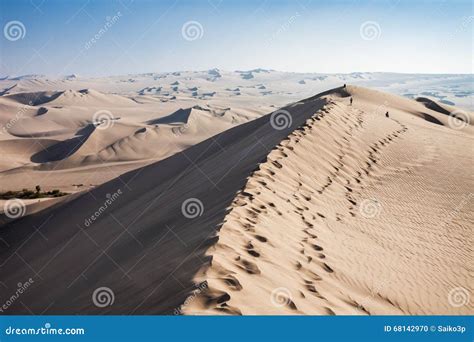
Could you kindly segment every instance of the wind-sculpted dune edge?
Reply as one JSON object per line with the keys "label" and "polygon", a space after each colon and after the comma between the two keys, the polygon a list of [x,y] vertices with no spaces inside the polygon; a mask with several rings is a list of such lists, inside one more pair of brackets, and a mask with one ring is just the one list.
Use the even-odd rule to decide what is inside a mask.
{"label": "wind-sculpted dune edge", "polygon": [[[422,314],[473,314],[473,306],[469,302],[473,213],[472,134],[454,130],[460,123],[440,129],[428,121],[417,119],[421,108],[413,101],[350,86],[347,94],[329,91],[327,105],[307,121],[303,128],[295,130],[275,148],[249,179],[244,189],[236,196],[220,230],[219,241],[207,252],[212,259],[212,266],[203,268],[196,278],[196,284],[206,281],[207,290],[197,292],[185,309],[186,314],[245,314],[375,315]],[[426,115],[440,116],[435,110]]]}
{"label": "wind-sculpted dune edge", "polygon": [[[0,253],[2,273],[6,275],[3,281],[8,290],[31,278],[35,281],[19,302],[13,302],[6,313],[60,313],[173,314],[195,288],[194,275],[205,265],[211,264],[204,252],[217,241],[219,227],[235,194],[244,186],[246,179],[273,147],[326,103],[325,99],[315,99],[291,111],[291,118],[284,111],[282,125],[274,122],[274,116],[268,115],[228,130],[157,163],[127,173],[63,204],[21,218],[2,227],[1,234],[3,245]],[[107,287],[113,294],[114,304],[103,307],[94,304],[94,290]],[[7,290],[0,298],[7,300]]]}
{"label": "wind-sculpted dune edge", "polygon": [[[473,161],[471,128],[415,101],[359,87],[350,86],[332,90],[287,106],[265,116],[229,129],[158,162],[124,174],[77,197],[11,222],[1,228],[0,270],[5,276],[0,301],[7,302],[18,283],[34,280],[18,301],[11,302],[4,314],[366,314],[464,314],[473,312],[471,302],[462,303],[469,292],[473,185],[470,166]],[[442,124],[433,124],[425,115],[437,118]]]}

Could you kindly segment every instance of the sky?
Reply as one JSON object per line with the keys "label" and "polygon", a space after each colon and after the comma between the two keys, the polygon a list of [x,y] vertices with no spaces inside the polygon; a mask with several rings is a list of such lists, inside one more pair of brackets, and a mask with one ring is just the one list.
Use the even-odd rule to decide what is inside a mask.
{"label": "sky", "polygon": [[473,73],[473,2],[469,0],[422,1],[418,0],[348,0],[344,1],[276,0],[203,0],[199,1],[183,0],[157,1],[145,0],[0,0],[0,76],[16,76],[28,74],[98,76],[170,71],[219,69],[226,70],[245,70],[259,68],[296,72],[342,73],[357,72],[460,73]]}

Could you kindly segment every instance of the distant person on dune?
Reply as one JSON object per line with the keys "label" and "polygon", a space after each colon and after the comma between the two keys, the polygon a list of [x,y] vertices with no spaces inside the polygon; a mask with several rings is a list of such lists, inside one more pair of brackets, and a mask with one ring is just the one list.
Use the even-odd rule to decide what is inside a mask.
{"label": "distant person on dune", "polygon": [[346,84],[344,84],[343,87],[343,89],[346,89]]}
{"label": "distant person on dune", "polygon": [[353,100],[352,96],[350,99],[350,104],[352,107]]}
{"label": "distant person on dune", "polygon": [[385,114],[386,117],[389,118],[389,113],[388,110]]}

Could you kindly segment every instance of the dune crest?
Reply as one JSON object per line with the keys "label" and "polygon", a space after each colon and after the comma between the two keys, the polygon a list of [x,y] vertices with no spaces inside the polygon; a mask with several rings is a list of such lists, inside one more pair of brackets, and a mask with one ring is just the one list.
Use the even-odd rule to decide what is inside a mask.
{"label": "dune crest", "polygon": [[[198,285],[206,281],[207,291],[201,291],[185,309],[186,314],[391,314],[468,314],[474,307],[453,307],[448,298],[450,290],[458,287],[469,288],[469,250],[465,244],[471,237],[468,224],[472,221],[472,196],[463,186],[473,182],[469,170],[457,168],[467,160],[474,161],[460,147],[472,144],[472,137],[460,135],[455,141],[449,131],[437,134],[437,140],[431,138],[433,126],[420,121],[413,125],[409,124],[410,115],[417,115],[417,107],[412,101],[410,110],[404,113],[397,109],[408,104],[403,99],[389,96],[393,108],[385,104],[384,112],[368,112],[360,109],[374,108],[374,103],[366,102],[370,96],[380,101],[375,92],[350,86],[348,94],[330,94],[328,104],[311,118],[304,127],[293,132],[276,147],[248,180],[244,189],[236,196],[219,232],[219,240],[208,252],[213,265],[204,267],[195,281]],[[354,97],[357,104],[350,106],[348,96]],[[392,113],[391,119],[384,116],[387,110]],[[443,197],[444,192],[450,193],[452,198]],[[448,260],[442,258],[447,254],[452,255]],[[457,176],[446,179],[453,172]]]}
{"label": "dune crest", "polygon": [[[457,307],[449,304],[451,289],[470,287],[469,264],[472,238],[469,225],[473,220],[471,169],[465,164],[472,165],[472,132],[432,123],[419,114],[440,115],[415,101],[358,87],[348,86],[331,90],[295,103],[257,119],[229,129],[156,163],[124,174],[83,194],[4,225],[1,237],[10,247],[0,249],[0,262],[6,286],[13,286],[27,277],[35,276],[35,284],[21,299],[34,313],[177,314],[458,314],[473,312],[472,304]],[[117,297],[113,306],[98,309],[91,301],[91,293],[100,286],[108,286]],[[130,139],[144,139],[160,132],[148,128],[135,131]],[[24,313],[25,307],[15,302],[7,313]],[[110,197],[115,201],[94,216]],[[41,234],[34,234],[36,222],[42,222]],[[186,212],[186,203],[193,203],[195,210]]]}

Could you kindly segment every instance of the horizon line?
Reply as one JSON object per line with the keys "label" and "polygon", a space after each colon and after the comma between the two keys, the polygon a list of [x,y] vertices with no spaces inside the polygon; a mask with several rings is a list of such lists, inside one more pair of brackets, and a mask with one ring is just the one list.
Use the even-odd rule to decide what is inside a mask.
{"label": "horizon line", "polygon": [[454,76],[457,75],[474,76],[474,73],[463,73],[441,72],[407,72],[385,71],[362,71],[340,72],[326,72],[310,71],[306,72],[296,71],[286,71],[260,67],[249,69],[237,69],[233,70],[223,69],[215,67],[216,68],[204,69],[172,70],[164,71],[154,71],[133,73],[113,74],[100,76],[98,75],[86,75],[78,73],[73,73],[53,75],[52,74],[32,73],[16,75],[14,74],[5,74],[0,76],[0,81],[5,80],[13,80],[16,78],[32,77],[61,78],[72,76],[80,78],[93,78],[116,77],[133,75],[164,74],[184,72],[204,72],[212,70],[216,70],[224,72],[232,72],[236,73],[243,72],[255,72],[259,71],[301,74],[312,74],[335,75],[367,74],[383,74],[414,75],[450,75]]}

